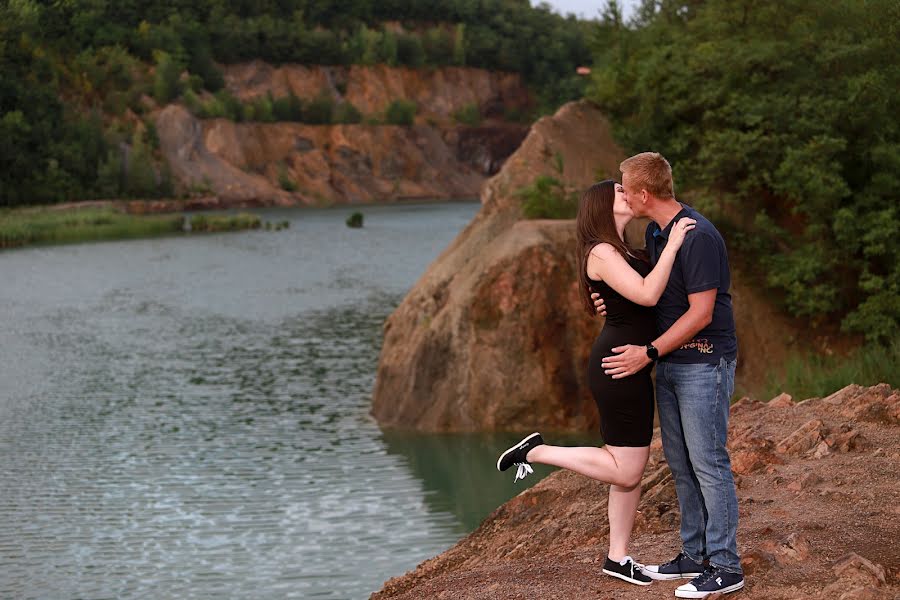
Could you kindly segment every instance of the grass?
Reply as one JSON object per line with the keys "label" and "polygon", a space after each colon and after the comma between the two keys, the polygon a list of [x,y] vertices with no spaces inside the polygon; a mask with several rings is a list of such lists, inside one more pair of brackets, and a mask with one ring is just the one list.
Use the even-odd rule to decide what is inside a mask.
{"label": "grass", "polygon": [[[5,249],[29,246],[66,244],[96,241],[138,239],[183,234],[185,217],[181,213],[158,215],[133,215],[122,212],[112,207],[81,207],[62,209],[42,207],[0,209],[0,249]],[[232,215],[210,214],[193,215],[190,220],[190,232],[226,232],[260,228],[263,224],[259,216],[246,213]],[[275,226],[276,230],[287,228],[283,221]]]}
{"label": "grass", "polygon": [[35,245],[62,244],[92,241],[144,238],[175,234],[182,230],[183,217],[179,214],[140,216],[123,213],[111,208],[84,208],[61,210],[42,208],[0,210],[0,248],[11,248]]}
{"label": "grass", "polygon": [[813,397],[824,397],[852,383],[866,386],[881,383],[889,383],[894,389],[900,385],[900,341],[895,341],[886,347],[868,343],[846,356],[796,355],[788,359],[784,366],[784,373],[770,377],[766,384],[763,399],[770,399],[782,391],[791,394],[797,401]]}
{"label": "grass", "polygon": [[258,229],[263,226],[262,220],[259,216],[247,213],[239,213],[234,215],[207,215],[203,214],[193,215],[190,220],[190,228],[192,232],[220,232],[235,231],[251,229]]}

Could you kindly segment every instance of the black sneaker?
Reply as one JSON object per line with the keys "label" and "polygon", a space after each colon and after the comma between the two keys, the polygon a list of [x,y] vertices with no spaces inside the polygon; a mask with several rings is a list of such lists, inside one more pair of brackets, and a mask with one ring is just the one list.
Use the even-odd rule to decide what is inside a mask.
{"label": "black sneaker", "polygon": [[603,567],[602,572],[606,574],[623,580],[633,584],[645,586],[652,584],[652,580],[641,571],[642,565],[635,563],[630,556],[625,556],[621,562],[616,562],[607,557]]}
{"label": "black sneaker", "polygon": [[498,471],[505,471],[514,465],[518,467],[516,475],[515,482],[534,472],[526,458],[528,452],[534,447],[545,444],[540,433],[533,433],[523,439],[515,445],[505,451],[499,458],[497,464]]}
{"label": "black sneaker", "polygon": [[692,579],[701,575],[704,571],[704,566],[694,561],[681,551],[675,558],[661,565],[647,565],[643,567],[643,572],[651,578],[657,580],[668,580],[684,578]]}
{"label": "black sneaker", "polygon": [[675,591],[675,597],[682,598],[703,598],[714,593],[728,593],[737,591],[744,587],[744,578],[742,574],[728,572],[718,567],[708,566],[704,572],[689,583],[678,587]]}

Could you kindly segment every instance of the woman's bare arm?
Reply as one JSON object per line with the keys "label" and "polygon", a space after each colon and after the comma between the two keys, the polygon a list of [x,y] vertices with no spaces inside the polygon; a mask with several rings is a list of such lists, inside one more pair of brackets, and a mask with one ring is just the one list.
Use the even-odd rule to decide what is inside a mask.
{"label": "woman's bare arm", "polygon": [[596,246],[591,250],[587,264],[588,275],[595,279],[603,280],[624,297],[642,306],[655,306],[663,292],[668,281],[677,253],[684,239],[684,235],[697,223],[692,219],[682,218],[674,225],[668,242],[653,270],[645,277],[641,277],[612,245],[604,243]]}

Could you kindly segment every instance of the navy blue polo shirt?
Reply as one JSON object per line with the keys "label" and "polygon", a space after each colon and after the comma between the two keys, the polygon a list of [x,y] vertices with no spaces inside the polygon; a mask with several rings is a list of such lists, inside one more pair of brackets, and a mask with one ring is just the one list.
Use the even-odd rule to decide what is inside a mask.
{"label": "navy blue polo shirt", "polygon": [[724,239],[712,223],[695,210],[683,204],[682,209],[662,231],[655,222],[651,222],[646,231],[646,243],[651,262],[655,266],[667,242],[673,224],[684,216],[697,220],[695,228],[688,232],[678,253],[668,283],[655,309],[658,331],[663,334],[689,309],[688,295],[717,288],[712,322],[680,348],[660,358],[663,362],[682,363],[718,363],[721,357],[731,360],[737,356],[737,345],[730,289],[730,272]]}

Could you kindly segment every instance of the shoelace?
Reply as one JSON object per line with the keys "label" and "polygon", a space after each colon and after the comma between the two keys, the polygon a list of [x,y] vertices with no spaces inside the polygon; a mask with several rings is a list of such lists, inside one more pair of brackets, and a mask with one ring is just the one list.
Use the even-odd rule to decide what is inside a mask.
{"label": "shoelace", "polygon": [[680,552],[675,558],[659,566],[660,570],[665,567],[674,566],[678,566],[683,558],[688,558],[684,552]]}
{"label": "shoelace", "polygon": [[521,462],[519,463],[514,463],[517,467],[516,477],[515,475],[514,483],[521,479],[523,479],[528,475],[534,473],[533,469],[529,463],[525,462]]}
{"label": "shoelace", "polygon": [[700,576],[698,576],[694,581],[690,582],[698,589],[713,577],[715,577],[716,569],[712,567],[707,567]]}
{"label": "shoelace", "polygon": [[633,560],[629,555],[623,558],[630,564],[631,576],[633,579],[636,572],[642,572],[644,565]]}

